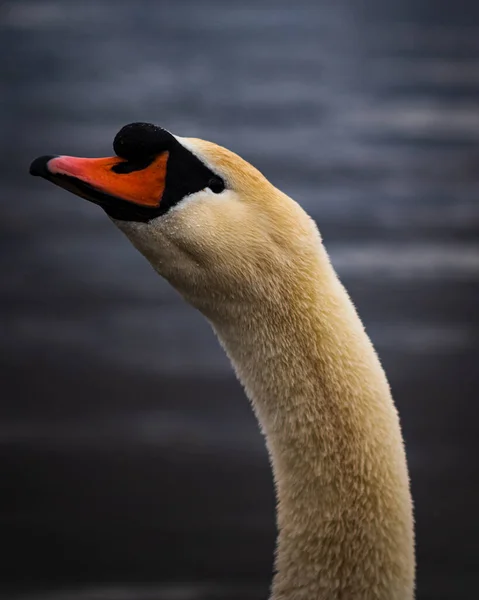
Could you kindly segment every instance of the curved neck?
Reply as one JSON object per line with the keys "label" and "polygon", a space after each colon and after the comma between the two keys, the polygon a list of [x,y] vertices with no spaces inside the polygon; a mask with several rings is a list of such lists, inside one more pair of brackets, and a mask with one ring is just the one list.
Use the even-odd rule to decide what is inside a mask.
{"label": "curved neck", "polygon": [[265,436],[273,467],[278,503],[278,545],[272,595],[273,600],[351,600],[410,600],[413,596],[414,561],[411,503],[406,463],[398,418],[383,370],[351,302],[324,254],[308,288],[300,285],[294,290],[284,291],[280,303],[264,303],[227,311],[212,324],[249,396]]}

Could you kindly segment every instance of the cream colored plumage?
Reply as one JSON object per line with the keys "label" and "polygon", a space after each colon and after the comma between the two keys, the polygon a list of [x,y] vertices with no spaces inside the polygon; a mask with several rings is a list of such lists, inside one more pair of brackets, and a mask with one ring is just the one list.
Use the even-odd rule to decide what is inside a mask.
{"label": "cream colored plumage", "polygon": [[299,205],[269,183],[260,172],[232,152],[203,140],[176,138],[227,183],[224,192],[215,194],[208,187],[183,199],[164,215],[147,222],[114,221],[153,267],[209,320],[249,397],[264,435],[271,459],[277,493],[278,544],[271,596],[273,600],[412,600],[414,583],[414,550],[412,508],[404,449],[398,418],[383,369],[349,297],[334,272],[316,226]]}
{"label": "cream colored plumage", "polygon": [[230,151],[201,140],[179,140],[226,180],[228,189],[218,196],[204,190],[188,198],[163,217],[149,224],[116,222],[157,271],[210,321],[251,401],[267,443],[272,463],[278,498],[278,546],[272,596],[273,600],[410,600],[413,596],[414,564],[412,510],[405,456],[398,418],[383,369],[349,297],[334,272],[315,225],[300,206],[269,183],[255,168]]}

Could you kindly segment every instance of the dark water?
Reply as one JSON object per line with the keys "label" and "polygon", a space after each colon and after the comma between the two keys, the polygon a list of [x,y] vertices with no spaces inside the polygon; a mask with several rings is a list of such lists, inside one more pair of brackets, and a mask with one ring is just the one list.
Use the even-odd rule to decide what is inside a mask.
{"label": "dark water", "polygon": [[114,134],[127,121],[153,121],[180,135],[204,137],[230,147],[258,166],[272,181],[299,201],[316,218],[337,269],[356,303],[388,371],[403,424],[416,506],[419,600],[464,600],[477,597],[479,582],[478,372],[479,212],[479,5],[471,0],[459,4],[434,0],[298,1],[189,2],[20,0],[1,3],[0,44],[3,58],[1,194],[1,350],[0,452],[2,465],[1,538],[6,553],[0,568],[6,597],[33,600],[168,600],[266,598],[274,541],[274,499],[266,454],[249,407],[206,323],[162,282],[97,208],[26,174],[30,159],[40,154],[109,155]]}

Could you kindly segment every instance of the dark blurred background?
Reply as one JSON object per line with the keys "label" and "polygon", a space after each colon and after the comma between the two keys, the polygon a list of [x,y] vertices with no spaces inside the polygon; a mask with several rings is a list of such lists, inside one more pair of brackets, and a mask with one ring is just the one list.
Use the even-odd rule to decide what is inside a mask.
{"label": "dark blurred background", "polygon": [[0,528],[2,598],[29,600],[258,600],[267,598],[274,544],[274,497],[267,456],[249,405],[208,325],[159,278],[98,208],[27,174],[30,161],[39,154],[109,155],[114,134],[128,121],[152,121],[180,135],[204,137],[233,149],[260,168],[274,183],[300,202],[317,221],[338,271],[356,303],[387,370],[402,419],[416,507],[419,600],[476,599],[479,586],[478,368],[479,216],[479,5],[476,0],[367,0],[117,1],[9,0],[0,4],[1,91],[1,273]]}

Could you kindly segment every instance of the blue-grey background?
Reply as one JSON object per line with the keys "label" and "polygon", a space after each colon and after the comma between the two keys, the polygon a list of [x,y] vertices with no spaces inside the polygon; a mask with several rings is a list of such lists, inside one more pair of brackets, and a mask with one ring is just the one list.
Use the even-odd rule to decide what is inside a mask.
{"label": "blue-grey background", "polygon": [[466,600],[476,598],[479,585],[478,367],[479,217],[479,6],[476,0],[294,0],[110,1],[10,0],[0,5],[1,93],[1,274],[0,511],[1,583],[5,599],[120,600],[266,599],[274,544],[274,498],[266,451],[245,397],[207,324],[160,279],[98,208],[27,174],[30,161],[39,154],[109,155],[114,134],[128,121],[152,121],[180,135],[205,137],[239,152],[306,208],[318,222],[337,269],[357,305],[388,372],[403,424],[416,508],[419,600]]}

